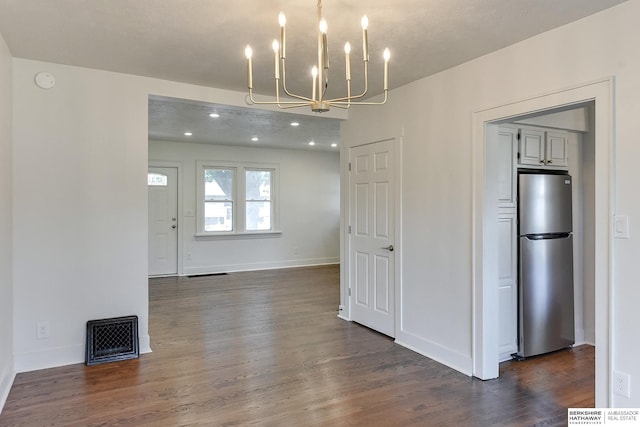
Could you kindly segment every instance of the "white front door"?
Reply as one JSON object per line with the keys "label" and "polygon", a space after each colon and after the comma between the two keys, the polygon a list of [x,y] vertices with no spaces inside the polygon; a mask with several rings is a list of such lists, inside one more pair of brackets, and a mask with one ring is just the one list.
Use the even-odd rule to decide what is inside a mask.
{"label": "white front door", "polygon": [[178,225],[177,216],[177,168],[165,167],[149,167],[148,198],[149,232],[148,236],[149,276],[177,275],[177,229]]}
{"label": "white front door", "polygon": [[394,233],[395,229],[394,208],[395,199],[394,194],[394,141],[384,141],[351,148],[350,153],[350,244],[350,304],[352,320],[390,336],[395,337],[395,287],[394,283],[395,271]]}

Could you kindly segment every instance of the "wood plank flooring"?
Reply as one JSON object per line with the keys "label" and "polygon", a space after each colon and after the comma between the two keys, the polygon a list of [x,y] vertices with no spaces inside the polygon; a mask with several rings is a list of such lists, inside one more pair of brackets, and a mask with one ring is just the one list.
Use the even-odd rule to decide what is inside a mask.
{"label": "wood plank flooring", "polygon": [[594,349],[588,345],[521,362],[502,363],[500,379],[484,382],[466,376],[395,344],[392,340],[366,328],[337,318],[339,267],[329,266],[254,272],[194,278],[166,278],[150,280],[150,330],[153,352],[134,360],[90,366],[76,365],[18,374],[0,418],[0,426],[229,426],[234,425],[301,426],[566,426],[567,407],[592,407],[594,403]]}

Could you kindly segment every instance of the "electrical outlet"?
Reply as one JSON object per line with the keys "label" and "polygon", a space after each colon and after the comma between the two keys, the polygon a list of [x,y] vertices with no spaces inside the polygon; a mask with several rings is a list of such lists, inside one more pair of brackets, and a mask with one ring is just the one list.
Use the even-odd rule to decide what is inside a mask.
{"label": "electrical outlet", "polygon": [[38,321],[37,324],[37,331],[36,338],[39,339],[48,339],[50,336],[50,322],[48,321]]}
{"label": "electrical outlet", "polygon": [[620,372],[614,371],[613,374],[613,393],[623,397],[630,398],[630,375]]}

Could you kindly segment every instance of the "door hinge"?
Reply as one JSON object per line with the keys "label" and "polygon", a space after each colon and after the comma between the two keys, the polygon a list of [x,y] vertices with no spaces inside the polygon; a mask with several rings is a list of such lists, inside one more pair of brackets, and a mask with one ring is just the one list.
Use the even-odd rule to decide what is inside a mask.
{"label": "door hinge", "polygon": [[519,131],[517,134],[517,140],[519,141],[521,138],[521,134]]}
{"label": "door hinge", "polygon": [[348,296],[351,296],[351,288],[348,288]]}
{"label": "door hinge", "polygon": [[350,161],[348,164],[348,171],[351,171],[352,170],[352,166]]}
{"label": "door hinge", "polygon": [[352,228],[350,224],[348,227],[348,234],[352,234],[351,233]]}

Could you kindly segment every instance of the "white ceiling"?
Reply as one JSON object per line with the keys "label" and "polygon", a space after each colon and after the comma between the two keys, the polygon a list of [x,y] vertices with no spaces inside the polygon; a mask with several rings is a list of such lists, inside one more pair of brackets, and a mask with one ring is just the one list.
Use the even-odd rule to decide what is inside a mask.
{"label": "white ceiling", "polygon": [[[309,95],[311,84],[308,70],[315,60],[316,0],[153,0],[135,1],[113,0],[0,0],[0,31],[13,55],[17,57],[139,75],[240,91],[246,89],[246,65],[243,47],[248,43],[254,47],[254,85],[256,92],[270,93],[273,83],[273,54],[270,48],[271,41],[279,36],[278,14],[282,9],[287,15],[287,73],[290,89]],[[343,43],[349,40],[353,47],[352,58],[353,92],[361,91],[362,67],[356,59],[361,55],[360,17],[365,14],[369,16],[370,70],[370,94],[381,92],[382,63],[381,54],[384,47],[391,49],[390,87],[394,88],[454,66],[551,29],[574,21],[625,1],[617,0],[323,0],[323,14],[328,20],[331,70],[328,97],[341,96],[345,89]],[[210,123],[196,124],[182,107],[189,111],[205,108],[202,104],[156,99],[149,103],[158,112],[150,111],[151,118],[172,110],[176,115],[171,122],[176,126],[209,129]],[[308,139],[329,140],[337,136],[333,133],[323,134],[324,127],[309,127],[315,134],[297,135],[289,142],[282,128],[291,118],[285,114],[283,123],[261,127],[276,132],[262,135],[261,140],[295,144]],[[236,123],[239,134],[227,130],[226,137],[242,142],[249,129],[243,129],[247,119],[245,109],[228,109],[241,122]],[[168,135],[169,129],[158,127],[164,120],[150,122],[150,132],[159,138]],[[210,138],[199,134],[199,142],[216,142],[219,137],[214,131]],[[268,121],[269,113],[263,113],[262,122]],[[229,128],[237,128],[229,121]]]}
{"label": "white ceiling", "polygon": [[[160,140],[242,146],[339,151],[339,135],[340,119],[311,116],[250,108],[246,108],[163,97],[151,96],[149,100],[149,139]],[[221,117],[215,118],[209,117],[209,113],[216,113]],[[192,132],[192,136],[185,136],[184,132]],[[292,126],[291,122],[296,122],[299,126]],[[252,141],[252,137],[257,137],[259,141]],[[330,147],[335,142],[338,147]],[[316,145],[310,146],[311,140]]]}

